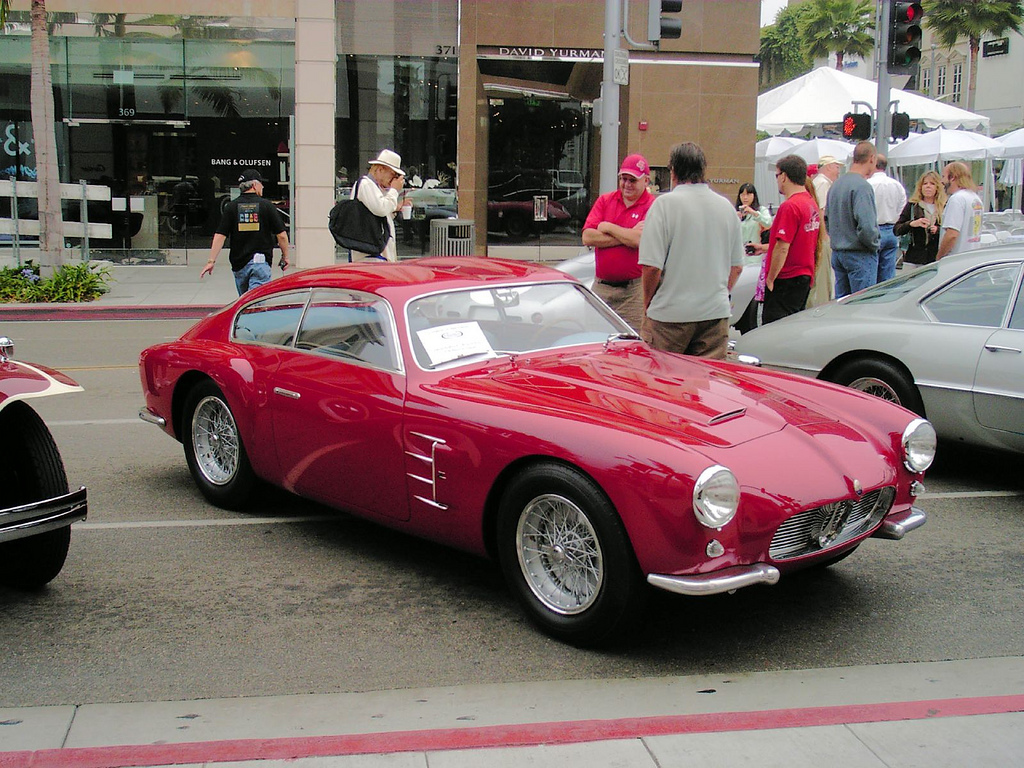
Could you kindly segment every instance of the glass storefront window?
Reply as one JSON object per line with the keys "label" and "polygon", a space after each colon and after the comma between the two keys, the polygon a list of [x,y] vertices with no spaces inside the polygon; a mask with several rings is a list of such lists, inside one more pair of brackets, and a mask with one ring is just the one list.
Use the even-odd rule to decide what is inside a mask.
{"label": "glass storefront window", "polygon": [[339,56],[337,79],[336,136],[336,193],[339,199],[350,194],[351,187],[367,170],[369,161],[383,148],[393,149],[401,155],[406,173],[407,219],[403,214],[396,218],[399,257],[420,255],[428,252],[430,220],[457,216],[456,185],[456,106],[457,62],[453,57]]}
{"label": "glass storefront window", "polygon": [[[193,250],[207,251],[223,205],[238,193],[237,182],[241,169],[256,166],[267,180],[264,194],[279,206],[287,219],[290,208],[290,116],[294,114],[294,20],[164,17],[123,14],[78,15],[78,21],[57,26],[50,40],[61,181],[86,181],[111,187],[113,201],[89,204],[89,221],[112,224],[112,239],[90,242],[94,257],[182,263]],[[29,103],[31,52],[27,29],[0,38],[0,150],[7,133],[11,133],[15,156],[0,155],[0,169],[26,179],[35,179],[34,145],[31,138]],[[79,203],[70,203],[64,214],[77,221]]]}

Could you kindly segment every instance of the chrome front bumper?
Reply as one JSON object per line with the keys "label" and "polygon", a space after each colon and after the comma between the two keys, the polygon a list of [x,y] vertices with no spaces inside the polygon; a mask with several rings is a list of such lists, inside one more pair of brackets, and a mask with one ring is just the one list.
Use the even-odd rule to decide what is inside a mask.
{"label": "chrome front bumper", "polygon": [[895,515],[890,515],[883,519],[882,524],[872,536],[876,538],[895,540],[902,539],[907,533],[924,525],[927,519],[926,513],[918,507],[911,507],[911,509]]}
{"label": "chrome front bumper", "polygon": [[649,574],[646,579],[651,585],[674,593],[692,596],[701,596],[734,591],[741,588],[758,584],[776,584],[780,577],[779,569],[761,562],[751,565],[728,568],[711,573],[682,576],[658,574]]}
{"label": "chrome front bumper", "polygon": [[86,518],[88,509],[86,487],[61,496],[11,508],[0,510],[0,543],[6,542],[39,534],[67,526]]}
{"label": "chrome front bumper", "polygon": [[[647,581],[651,585],[667,591],[690,596],[702,596],[734,591],[744,587],[760,584],[777,584],[781,572],[773,566],[761,563],[751,565],[728,568],[711,573],[681,576],[661,574],[648,574]],[[910,510],[884,518],[882,524],[872,535],[876,538],[900,540],[908,533],[924,525],[927,519],[926,512],[913,506]]]}

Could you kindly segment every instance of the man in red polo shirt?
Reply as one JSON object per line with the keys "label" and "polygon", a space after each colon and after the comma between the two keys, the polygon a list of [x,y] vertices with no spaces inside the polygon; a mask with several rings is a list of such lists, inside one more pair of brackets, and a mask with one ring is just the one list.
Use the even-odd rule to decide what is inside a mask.
{"label": "man in red polo shirt", "polygon": [[815,260],[820,230],[820,212],[816,202],[806,188],[807,164],[801,157],[790,155],[779,160],[776,165],[776,176],[779,192],[786,198],[780,206],[772,224],[767,256],[763,324],[768,323],[799,311],[805,308],[815,269]]}
{"label": "man in red polo shirt", "polygon": [[635,330],[639,333],[644,317],[643,295],[641,278],[642,270],[638,263],[638,247],[645,217],[655,198],[648,190],[649,166],[643,155],[634,154],[625,158],[619,171],[617,190],[602,195],[597,199],[584,224],[582,239],[584,246],[595,248],[596,272],[594,291]]}

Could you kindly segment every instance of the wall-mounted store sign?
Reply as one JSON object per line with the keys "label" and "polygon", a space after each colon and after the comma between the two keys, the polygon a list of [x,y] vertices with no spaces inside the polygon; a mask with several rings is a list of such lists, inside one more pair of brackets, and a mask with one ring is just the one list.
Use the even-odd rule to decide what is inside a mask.
{"label": "wall-mounted store sign", "polygon": [[1008,54],[1008,37],[997,39],[983,42],[982,55],[986,57]]}
{"label": "wall-mounted store sign", "polygon": [[479,58],[518,59],[536,61],[594,61],[599,62],[603,60],[603,49],[557,47],[545,46],[481,46],[477,48]]}

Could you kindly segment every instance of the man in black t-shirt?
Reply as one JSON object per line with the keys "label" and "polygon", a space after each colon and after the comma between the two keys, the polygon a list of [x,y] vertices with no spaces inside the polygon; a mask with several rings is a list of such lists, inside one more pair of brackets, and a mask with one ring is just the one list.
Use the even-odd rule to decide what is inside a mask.
{"label": "man in black t-shirt", "polygon": [[289,244],[286,230],[279,212],[273,204],[262,197],[264,180],[256,170],[250,169],[243,172],[239,178],[240,196],[226,205],[212,241],[210,258],[202,270],[200,278],[213,272],[215,262],[226,240],[230,238],[229,258],[239,296],[250,289],[269,282],[271,278],[272,255],[275,241],[282,251],[280,263],[282,270],[287,269]]}

